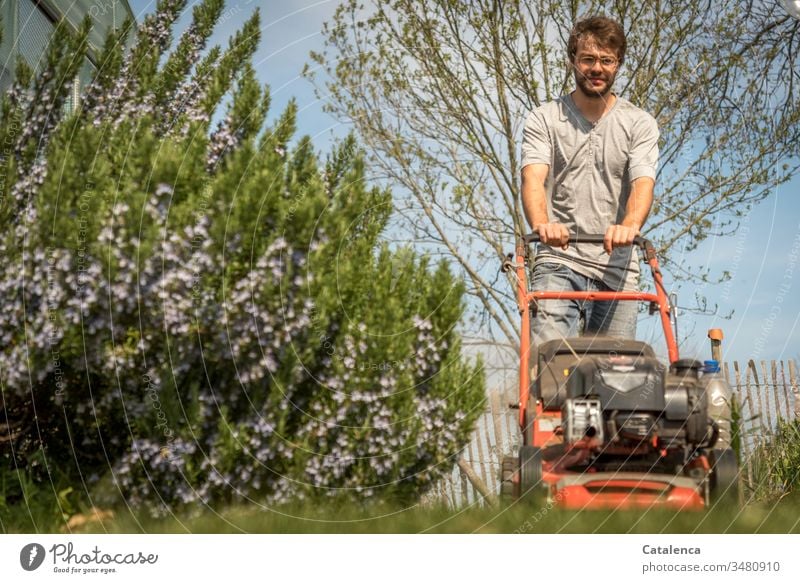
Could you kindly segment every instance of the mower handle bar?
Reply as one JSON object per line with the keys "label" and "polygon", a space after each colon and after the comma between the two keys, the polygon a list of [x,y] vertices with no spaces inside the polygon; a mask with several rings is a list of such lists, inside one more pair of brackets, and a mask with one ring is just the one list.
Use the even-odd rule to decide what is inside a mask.
{"label": "mower handle bar", "polygon": [[[601,234],[579,234],[575,235],[571,234],[568,243],[581,243],[600,244],[604,243],[605,235]],[[640,236],[636,236],[633,241],[633,245],[637,246],[644,250],[648,248],[652,248],[651,242],[647,239]],[[537,233],[532,233],[523,235],[523,243],[540,243],[540,235]]]}

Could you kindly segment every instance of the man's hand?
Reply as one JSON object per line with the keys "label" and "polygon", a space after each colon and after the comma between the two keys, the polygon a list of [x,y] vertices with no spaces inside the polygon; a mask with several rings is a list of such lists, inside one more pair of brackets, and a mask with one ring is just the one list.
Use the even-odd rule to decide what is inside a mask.
{"label": "man's hand", "polygon": [[633,244],[635,237],[640,235],[639,228],[634,226],[616,225],[612,225],[606,231],[604,239],[604,248],[607,254],[611,254],[614,248],[618,247],[629,246]]}
{"label": "man's hand", "polygon": [[558,223],[541,223],[535,227],[535,231],[539,234],[540,240],[543,243],[552,246],[559,246],[565,250],[568,248],[569,232],[565,225]]}

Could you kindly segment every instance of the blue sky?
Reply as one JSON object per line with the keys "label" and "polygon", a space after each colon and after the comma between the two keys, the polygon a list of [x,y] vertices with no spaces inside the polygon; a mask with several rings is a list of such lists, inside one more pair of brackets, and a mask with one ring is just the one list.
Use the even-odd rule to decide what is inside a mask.
{"label": "blue sky", "polygon": [[[713,273],[730,272],[733,279],[723,284],[698,289],[684,285],[679,291],[679,306],[695,306],[694,293],[700,293],[708,299],[709,305],[719,304],[719,315],[734,313],[729,319],[713,316],[697,316],[684,310],[680,318],[681,336],[690,333],[682,346],[682,356],[709,358],[707,328],[722,327],[726,336],[723,345],[726,360],[800,358],[800,177],[777,189],[746,216],[736,234],[723,238],[710,238],[688,257],[695,265],[708,265]],[[329,19],[337,4],[337,0],[229,0],[212,42],[223,43],[259,5],[262,17],[262,42],[255,58],[255,66],[263,82],[270,84],[273,100],[272,112],[276,115],[293,96],[299,105],[298,133],[312,135],[318,149],[325,151],[335,136],[345,134],[348,130],[322,111],[323,103],[316,98],[311,84],[300,75],[311,51],[322,47],[321,25]],[[155,0],[129,0],[137,19],[155,8]],[[651,339],[653,328],[646,323],[640,326],[640,338]],[[178,24],[177,31],[182,30],[190,20],[189,10]],[[659,349],[662,342],[657,335],[652,343]]]}
{"label": "blue sky", "polygon": [[[728,282],[704,287],[686,286],[679,290],[679,306],[695,306],[694,294],[701,293],[708,299],[709,307],[719,304],[719,316],[697,316],[683,312],[679,320],[681,335],[693,329],[692,337],[681,346],[682,355],[709,358],[707,329],[717,327],[722,328],[725,335],[723,348],[726,360],[783,360],[800,357],[800,198],[800,179],[796,178],[791,182],[778,188],[744,217],[736,234],[731,236],[710,238],[688,256],[693,263],[711,268],[713,272],[729,271],[732,277]],[[647,333],[647,326],[642,326],[641,332]],[[732,311],[731,318],[723,318]]]}
{"label": "blue sky", "polygon": [[[300,109],[298,117],[298,133],[312,135],[319,150],[325,150],[336,136],[345,135],[348,130],[322,111],[322,102],[316,99],[310,82],[300,75],[310,51],[320,49],[323,41],[320,33],[323,22],[330,18],[338,4],[337,0],[226,0],[226,5],[210,43],[227,46],[228,39],[252,14],[257,6],[261,10],[261,42],[254,59],[254,65],[262,82],[269,84],[272,97],[271,114],[277,116],[293,96],[296,100]],[[141,21],[144,14],[155,11],[156,0],[128,0],[137,20]],[[191,9],[198,0],[189,0],[185,12],[175,28],[175,37],[191,22]]]}

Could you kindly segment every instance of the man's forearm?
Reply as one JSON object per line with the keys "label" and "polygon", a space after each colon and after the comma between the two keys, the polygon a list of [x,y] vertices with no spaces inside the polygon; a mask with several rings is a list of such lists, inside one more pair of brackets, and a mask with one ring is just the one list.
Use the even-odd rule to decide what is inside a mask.
{"label": "man's forearm", "polygon": [[627,203],[625,216],[621,224],[627,227],[631,227],[637,230],[641,230],[647,219],[653,202],[654,182],[651,178],[647,177],[639,178],[632,182],[630,195]]}
{"label": "man's forearm", "polygon": [[538,225],[549,222],[546,193],[543,181],[537,174],[536,170],[531,166],[523,168],[522,175],[522,199],[523,209],[526,218],[532,229],[536,229]]}
{"label": "man's forearm", "polygon": [[631,245],[641,230],[648,216],[653,200],[654,181],[648,177],[637,178],[632,182],[630,194],[626,206],[626,212],[621,224],[608,226],[604,239],[604,248],[606,253],[611,254],[614,248]]}
{"label": "man's forearm", "polygon": [[545,184],[549,170],[549,166],[545,164],[531,164],[522,169],[522,200],[524,213],[533,231],[539,235],[541,242],[547,245],[555,245],[564,249],[568,248],[569,233],[565,225],[550,222]]}

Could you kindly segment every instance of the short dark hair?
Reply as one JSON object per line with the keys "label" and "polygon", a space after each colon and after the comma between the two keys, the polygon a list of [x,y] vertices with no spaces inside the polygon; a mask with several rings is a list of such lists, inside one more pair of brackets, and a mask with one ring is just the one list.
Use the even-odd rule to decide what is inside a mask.
{"label": "short dark hair", "polygon": [[620,63],[624,61],[627,44],[623,28],[616,20],[603,16],[593,16],[578,21],[573,28],[568,41],[568,54],[570,61],[574,61],[577,52],[578,42],[580,38],[587,36],[593,37],[601,47],[614,50]]}

